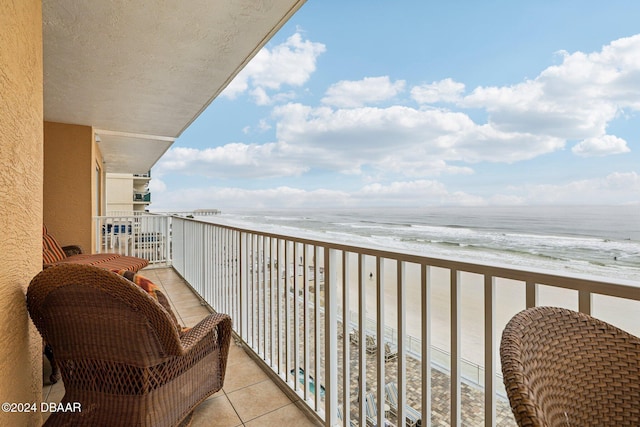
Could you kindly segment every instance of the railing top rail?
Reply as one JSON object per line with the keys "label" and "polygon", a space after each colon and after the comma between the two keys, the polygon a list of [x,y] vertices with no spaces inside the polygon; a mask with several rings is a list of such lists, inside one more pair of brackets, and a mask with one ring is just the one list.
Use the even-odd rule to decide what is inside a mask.
{"label": "railing top rail", "polygon": [[439,258],[431,257],[415,252],[396,250],[391,251],[382,247],[358,245],[327,240],[322,240],[290,234],[286,235],[230,225],[212,221],[204,221],[197,218],[188,218],[176,216],[174,218],[186,221],[192,221],[236,231],[242,233],[257,234],[266,237],[310,245],[325,247],[329,249],[362,254],[391,260],[435,267],[493,277],[522,281],[580,291],[585,291],[595,294],[600,294],[640,301],[640,283],[629,280],[617,279],[613,281],[609,279],[566,272],[561,273],[527,267],[526,269],[517,267],[485,262],[481,264],[472,262],[466,260],[443,257]]}

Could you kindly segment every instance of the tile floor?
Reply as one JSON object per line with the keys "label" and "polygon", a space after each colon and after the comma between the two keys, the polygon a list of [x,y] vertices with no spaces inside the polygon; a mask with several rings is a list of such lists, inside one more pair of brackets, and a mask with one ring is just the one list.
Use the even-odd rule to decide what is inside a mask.
{"label": "tile floor", "polygon": [[[225,380],[223,389],[209,398],[196,409],[191,427],[233,427],[238,426],[257,427],[316,426],[321,425],[310,418],[298,407],[301,403],[285,394],[240,346],[236,345],[232,339]],[[201,304],[197,297],[172,268],[147,268],[140,273],[158,285],[171,301],[175,313],[181,323],[187,326],[193,326],[210,312]],[[51,386],[48,379],[50,372],[49,363],[45,361],[43,372],[43,402],[59,402],[64,394],[64,387],[61,381]]]}

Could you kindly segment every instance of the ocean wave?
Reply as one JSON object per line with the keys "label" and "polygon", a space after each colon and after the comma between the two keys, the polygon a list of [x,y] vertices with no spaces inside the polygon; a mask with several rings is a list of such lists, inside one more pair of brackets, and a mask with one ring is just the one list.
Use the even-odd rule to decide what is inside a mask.
{"label": "ocean wave", "polygon": [[378,218],[372,213],[367,217],[359,212],[351,216],[344,213],[334,215],[324,212],[319,215],[249,215],[235,216],[233,222],[237,225],[282,234],[303,235],[321,240],[326,238],[344,243],[386,248],[390,250],[417,252],[427,256],[469,259],[474,262],[503,263],[554,270],[569,270],[581,273],[605,274],[613,277],[640,278],[640,242],[636,240],[617,239],[610,236],[630,234],[617,230],[606,237],[604,231],[598,231],[598,235],[585,235],[581,230],[571,228],[572,219],[565,219],[562,227],[546,218],[545,227],[528,213],[523,219],[516,215],[492,223],[485,218],[475,219],[468,214],[464,219],[469,224],[456,224],[449,221],[431,224],[425,223],[429,219],[417,214],[415,223],[404,217],[396,221],[388,221],[389,214],[384,218]]}

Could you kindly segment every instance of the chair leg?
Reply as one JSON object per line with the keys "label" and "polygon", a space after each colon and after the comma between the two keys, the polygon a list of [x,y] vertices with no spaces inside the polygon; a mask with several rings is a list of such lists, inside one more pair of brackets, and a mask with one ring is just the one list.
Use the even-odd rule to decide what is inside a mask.
{"label": "chair leg", "polygon": [[60,372],[54,357],[53,351],[49,344],[45,344],[44,349],[44,353],[49,361],[51,366],[52,372],[49,378],[51,383],[52,384],[56,384],[61,377]]}
{"label": "chair leg", "polygon": [[188,414],[178,426],[179,427],[189,427],[191,424],[193,420],[194,413],[192,410],[192,412]]}

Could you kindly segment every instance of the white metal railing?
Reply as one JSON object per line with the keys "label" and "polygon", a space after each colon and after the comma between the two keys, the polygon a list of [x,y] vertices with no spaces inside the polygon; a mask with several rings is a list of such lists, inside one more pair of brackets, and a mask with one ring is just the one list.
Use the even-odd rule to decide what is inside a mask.
{"label": "white metal railing", "polygon": [[96,253],[111,252],[144,258],[149,260],[150,264],[170,264],[170,231],[171,217],[163,215],[135,214],[119,216],[102,216],[94,218]]}
{"label": "white metal railing", "polygon": [[[539,305],[558,305],[588,313],[639,335],[640,284],[628,281],[609,282],[590,278],[428,257],[420,254],[396,252],[226,226],[173,216],[170,223],[171,260],[174,268],[214,309],[232,315],[235,333],[328,425],[350,425],[350,420],[364,427],[367,413],[365,398],[368,392],[374,393],[377,404],[377,425],[384,425],[385,417],[401,427],[409,405],[421,411],[423,425],[508,425],[513,418],[498,386],[499,361],[497,349],[501,332],[508,319],[522,309]],[[396,381],[399,401],[397,414],[385,413],[384,385]],[[397,358],[386,360],[383,342],[393,342],[397,347]],[[368,336],[372,336],[377,346],[368,353]],[[352,333],[357,337],[355,345],[349,337]]]}
{"label": "white metal railing", "polygon": [[[376,392],[379,426],[384,422],[384,385],[391,379],[398,383],[398,419],[404,419],[406,404],[420,406],[424,425],[431,425],[431,413],[438,411],[432,377],[421,373],[429,371],[438,354],[433,348],[438,335],[444,335],[449,355],[449,387],[445,392],[450,408],[447,417],[451,425],[462,425],[463,343],[484,366],[483,392],[485,425],[496,425],[498,335],[507,319],[521,308],[530,307],[554,297],[561,290],[571,290],[574,295],[560,297],[562,303],[587,313],[594,313],[611,303],[610,297],[639,301],[640,293],[635,283],[607,283],[590,279],[476,264],[298,238],[175,218],[173,223],[174,267],[212,306],[233,316],[236,332],[307,404],[331,425],[338,423],[337,408],[340,403],[345,426],[351,418],[366,420],[365,392]],[[367,316],[375,319],[374,333],[376,342],[385,342],[385,328],[389,326],[397,331],[398,359],[385,363],[384,351],[378,351],[367,358]],[[343,322],[341,331],[337,330],[338,319],[348,318],[355,308],[357,315],[358,350],[352,360],[352,345],[348,339],[353,322]],[[474,319],[466,315],[467,311],[480,313],[481,336],[463,340],[463,331]],[[415,367],[409,332],[420,330],[420,372],[411,372]],[[419,379],[420,401],[406,391],[409,384],[413,387],[416,375]],[[521,305],[497,308],[501,300],[512,301],[514,292]],[[354,397],[354,376],[359,378],[359,395]],[[415,323],[415,309],[420,326],[408,324],[408,317]],[[316,393],[319,383],[326,393]],[[447,298],[441,302],[443,287]],[[447,330],[444,334],[439,331],[444,324]],[[316,284],[314,277],[325,278]]]}

